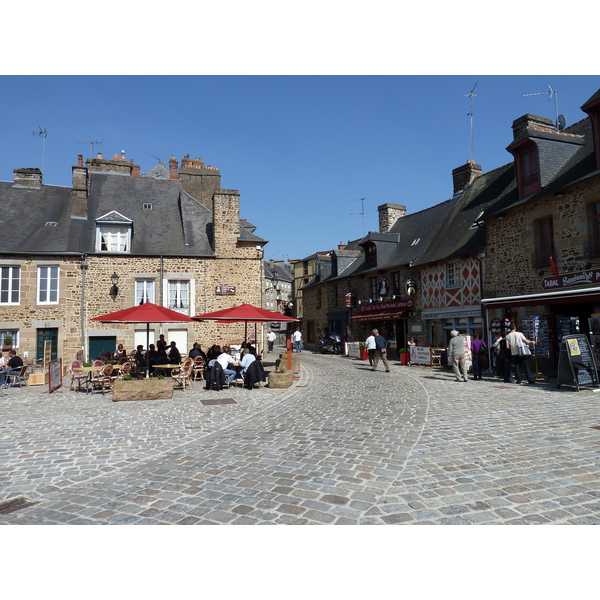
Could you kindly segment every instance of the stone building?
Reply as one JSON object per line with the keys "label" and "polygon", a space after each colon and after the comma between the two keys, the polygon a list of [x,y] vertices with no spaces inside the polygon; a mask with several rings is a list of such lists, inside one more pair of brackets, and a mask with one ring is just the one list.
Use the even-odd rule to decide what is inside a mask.
{"label": "stone building", "polygon": [[[90,318],[145,302],[160,304],[190,316],[246,303],[262,304],[263,239],[254,234],[254,225],[240,218],[240,192],[220,188],[220,170],[186,156],[180,163],[173,157],[167,166],[162,164],[142,175],[138,166],[122,154],[111,159],[79,157],[74,167],[72,188],[44,185],[40,169],[15,169],[13,182],[0,182],[0,203],[2,207],[0,246],[0,335],[11,334],[19,352],[40,359],[45,340],[52,341],[52,355],[69,361],[82,351],[85,358],[94,358],[103,350],[112,351],[119,342],[132,351],[138,343],[146,344],[146,325],[110,325],[94,322]],[[243,337],[243,325],[218,325],[206,322],[193,324],[177,323],[151,325],[151,343],[161,332],[185,353],[195,340],[205,345]]]}

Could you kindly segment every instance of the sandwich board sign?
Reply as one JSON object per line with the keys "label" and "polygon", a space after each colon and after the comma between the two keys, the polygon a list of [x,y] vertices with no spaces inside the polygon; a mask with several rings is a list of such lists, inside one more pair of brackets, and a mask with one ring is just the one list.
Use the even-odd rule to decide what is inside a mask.
{"label": "sandwich board sign", "polygon": [[567,335],[562,338],[559,356],[557,388],[563,384],[572,385],[576,385],[578,392],[581,387],[592,386],[598,389],[593,391],[600,391],[600,386],[595,359],[589,341],[585,335],[579,334],[574,335]]}

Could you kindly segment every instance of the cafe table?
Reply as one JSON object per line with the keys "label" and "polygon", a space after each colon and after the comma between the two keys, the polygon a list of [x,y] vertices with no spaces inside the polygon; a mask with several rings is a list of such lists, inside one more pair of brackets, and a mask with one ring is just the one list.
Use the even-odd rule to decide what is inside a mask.
{"label": "cafe table", "polygon": [[[90,389],[90,385],[92,380],[92,373],[102,371],[107,365],[101,366],[88,366],[73,368],[73,372],[88,372],[88,377],[86,383],[86,393],[89,393]],[[113,371],[121,370],[121,365],[111,365]]]}

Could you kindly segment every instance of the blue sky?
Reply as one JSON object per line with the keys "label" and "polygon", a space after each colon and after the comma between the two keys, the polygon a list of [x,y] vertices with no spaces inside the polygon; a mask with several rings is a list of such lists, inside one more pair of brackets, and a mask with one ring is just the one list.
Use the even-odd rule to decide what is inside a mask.
{"label": "blue sky", "polygon": [[[599,76],[510,76],[472,75],[328,76],[138,76],[134,75],[42,76],[1,76],[3,110],[0,115],[0,180],[11,181],[14,168],[44,166],[44,183],[71,186],[71,168],[80,153],[89,158],[92,146],[80,142],[103,141],[94,149],[108,158],[122,150],[145,171],[160,161],[192,155],[221,170],[223,188],[241,191],[241,215],[257,226],[256,233],[269,241],[265,255],[269,258],[299,258],[362,236],[364,200],[364,232],[378,229],[377,206],[390,201],[405,204],[409,214],[445,200],[452,195],[451,171],[470,158],[470,91],[475,87],[473,101],[473,157],[487,172],[510,161],[511,156],[505,149],[512,139],[511,122],[527,112],[555,119],[555,103],[548,86],[557,92],[558,108],[570,125],[586,116],[579,108],[600,86]],[[48,131],[44,150],[41,136],[33,134],[41,127]],[[534,92],[545,92],[535,96],[522,96]]]}

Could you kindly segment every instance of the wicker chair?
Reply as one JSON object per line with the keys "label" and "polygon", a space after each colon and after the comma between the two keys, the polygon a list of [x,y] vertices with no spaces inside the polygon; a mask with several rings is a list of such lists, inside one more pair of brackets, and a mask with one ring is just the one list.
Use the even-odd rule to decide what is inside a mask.
{"label": "wicker chair", "polygon": [[78,391],[82,389],[82,387],[86,387],[89,376],[88,372],[76,372],[75,369],[84,367],[83,365],[78,359],[72,362],[69,370],[71,374],[70,391]]}

